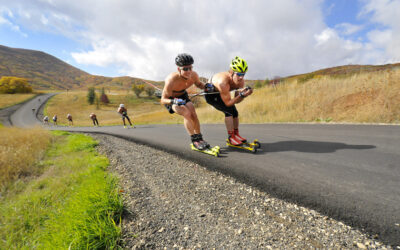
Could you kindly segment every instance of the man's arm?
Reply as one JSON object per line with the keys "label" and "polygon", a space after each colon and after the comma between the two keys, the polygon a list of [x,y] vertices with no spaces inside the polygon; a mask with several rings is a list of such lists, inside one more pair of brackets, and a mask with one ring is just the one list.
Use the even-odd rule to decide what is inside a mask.
{"label": "man's arm", "polygon": [[231,98],[230,89],[229,84],[225,83],[221,83],[220,85],[219,83],[219,88],[218,88],[220,92],[221,98],[225,104],[225,105],[229,107],[234,105],[234,104],[238,103],[244,99],[245,98],[239,95],[235,95],[235,97],[233,98]]}
{"label": "man's arm", "polygon": [[194,83],[196,86],[197,87],[201,89],[205,89],[205,85],[206,83],[201,82],[197,73],[195,72],[193,72],[193,77]]}
{"label": "man's arm", "polygon": [[165,85],[163,89],[161,98],[160,103],[163,104],[171,104],[171,100],[170,98],[172,95],[172,81],[170,77],[166,77],[168,78],[165,81]]}
{"label": "man's arm", "polygon": [[235,97],[241,95],[242,97],[243,98],[239,99],[239,101],[235,103],[241,103],[239,102],[243,101],[244,98],[252,94],[253,92],[254,91],[250,88],[247,87],[242,90],[239,90],[235,91]]}

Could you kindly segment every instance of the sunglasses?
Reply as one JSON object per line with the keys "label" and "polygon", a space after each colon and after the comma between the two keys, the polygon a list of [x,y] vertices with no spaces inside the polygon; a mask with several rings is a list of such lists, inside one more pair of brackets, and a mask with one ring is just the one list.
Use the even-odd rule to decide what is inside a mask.
{"label": "sunglasses", "polygon": [[192,67],[180,67],[181,70],[186,71],[192,71]]}
{"label": "sunglasses", "polygon": [[240,77],[246,76],[245,75],[245,73],[243,73],[235,72],[235,74]]}

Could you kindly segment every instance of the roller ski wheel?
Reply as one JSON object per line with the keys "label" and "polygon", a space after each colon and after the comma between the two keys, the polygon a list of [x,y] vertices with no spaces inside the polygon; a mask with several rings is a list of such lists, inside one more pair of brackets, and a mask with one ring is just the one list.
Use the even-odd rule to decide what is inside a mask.
{"label": "roller ski wheel", "polygon": [[203,153],[217,157],[219,157],[220,152],[220,148],[219,146],[215,146],[210,148],[207,148],[203,150],[197,149],[193,144],[192,142],[191,147],[191,149],[195,151],[201,152]]}
{"label": "roller ski wheel", "polygon": [[215,146],[210,149],[216,152],[220,153],[220,147],[219,146]]}
{"label": "roller ski wheel", "polygon": [[258,149],[257,145],[261,145],[259,143],[257,144],[253,142],[254,143],[243,143],[240,145],[234,145],[230,143],[229,139],[226,140],[226,145],[230,147],[242,149],[249,151],[253,153],[256,153],[257,151],[257,147]]}
{"label": "roller ski wheel", "polygon": [[256,139],[255,139],[252,144],[253,144],[257,147],[255,148],[261,148],[261,143]]}

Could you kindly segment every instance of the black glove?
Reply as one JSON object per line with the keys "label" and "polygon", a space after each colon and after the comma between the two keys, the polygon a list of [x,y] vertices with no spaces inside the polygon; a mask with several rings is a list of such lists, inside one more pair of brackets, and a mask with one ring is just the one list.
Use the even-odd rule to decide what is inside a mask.
{"label": "black glove", "polygon": [[182,99],[178,98],[174,98],[172,102],[172,104],[178,105],[179,106],[187,104],[186,103],[186,101]]}
{"label": "black glove", "polygon": [[204,89],[206,93],[210,93],[215,91],[215,89],[214,85],[210,83],[206,83],[204,87],[205,87]]}
{"label": "black glove", "polygon": [[244,94],[246,91],[251,89],[251,87],[250,86],[246,86],[243,90],[239,92],[239,95],[243,98],[247,97],[248,96]]}

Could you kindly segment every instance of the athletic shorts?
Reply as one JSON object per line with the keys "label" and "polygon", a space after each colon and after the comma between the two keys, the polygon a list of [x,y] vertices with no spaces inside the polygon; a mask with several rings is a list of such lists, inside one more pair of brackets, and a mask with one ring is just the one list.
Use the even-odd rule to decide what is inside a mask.
{"label": "athletic shorts", "polygon": [[218,110],[224,113],[226,118],[227,117],[233,116],[234,118],[238,117],[238,112],[235,106],[236,105],[234,105],[230,107],[226,106],[221,97],[219,93],[215,93],[217,94],[211,94],[205,95],[206,102],[211,105]]}
{"label": "athletic shorts", "polygon": [[[169,99],[179,98],[185,100],[186,102],[187,103],[192,101],[190,100],[187,92],[185,91],[182,95],[175,97],[169,97]],[[173,109],[172,108],[172,104],[164,104],[164,105],[169,112],[171,114],[175,113]]]}
{"label": "athletic shorts", "polygon": [[125,112],[122,114],[121,115],[122,120],[126,119],[125,118],[129,120],[129,118],[126,112]]}

